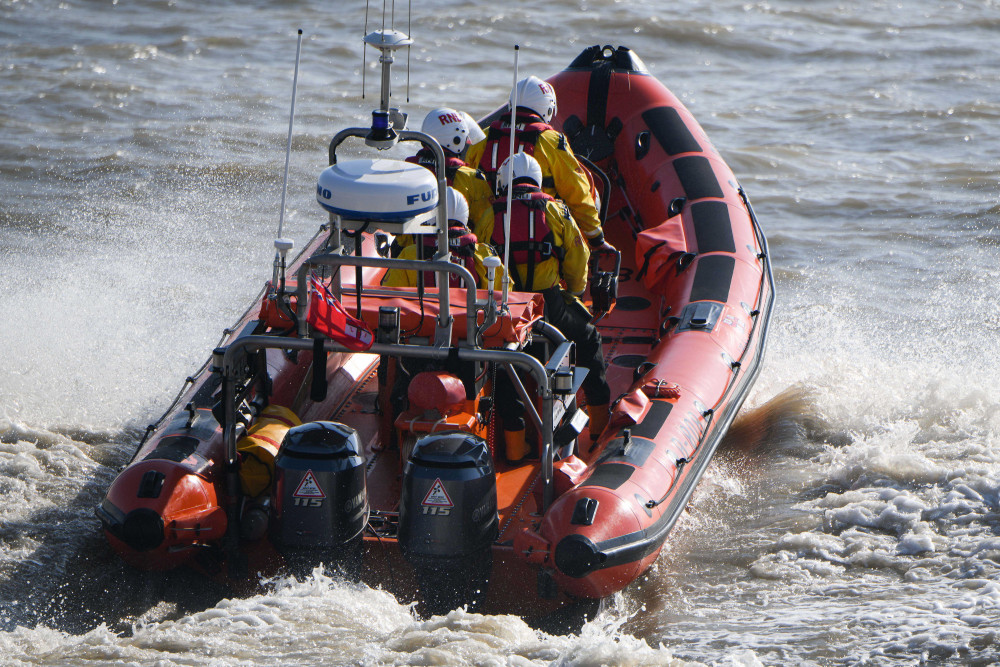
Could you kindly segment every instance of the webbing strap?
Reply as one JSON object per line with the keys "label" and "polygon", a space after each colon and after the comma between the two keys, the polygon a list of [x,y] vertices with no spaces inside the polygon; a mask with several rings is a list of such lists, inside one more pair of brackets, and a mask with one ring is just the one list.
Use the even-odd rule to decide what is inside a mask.
{"label": "webbing strap", "polygon": [[644,258],[642,266],[635,276],[635,280],[637,281],[642,279],[649,267],[652,256],[660,247],[666,244],[666,241],[662,241],[651,247],[644,255]]}
{"label": "webbing strap", "polygon": [[[509,124],[505,123],[502,127],[492,126],[487,130],[487,149],[490,153],[488,167],[483,170],[489,178],[493,178],[495,185],[496,173],[500,165],[499,152],[501,148],[501,141],[509,141],[511,129]],[[516,130],[515,152],[525,152],[532,153],[542,133],[539,129],[525,129],[525,124],[518,124]],[[532,151],[525,151],[525,147],[530,144]]]}
{"label": "webbing strap", "polygon": [[[528,255],[527,278],[526,283],[532,287],[534,283],[535,255],[537,254],[531,251]],[[535,239],[535,209],[533,208],[529,210],[529,239]]]}
{"label": "webbing strap", "polygon": [[525,292],[524,285],[519,274],[517,262],[513,261],[511,267],[507,267],[516,291],[521,292]]}

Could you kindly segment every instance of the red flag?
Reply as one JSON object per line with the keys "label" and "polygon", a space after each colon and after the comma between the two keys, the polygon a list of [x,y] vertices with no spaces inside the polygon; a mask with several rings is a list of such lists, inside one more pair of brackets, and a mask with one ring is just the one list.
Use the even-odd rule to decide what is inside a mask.
{"label": "red flag", "polygon": [[373,334],[364,322],[349,315],[340,302],[316,276],[310,276],[310,294],[307,321],[315,330],[350,349],[357,351],[367,351],[373,344]]}

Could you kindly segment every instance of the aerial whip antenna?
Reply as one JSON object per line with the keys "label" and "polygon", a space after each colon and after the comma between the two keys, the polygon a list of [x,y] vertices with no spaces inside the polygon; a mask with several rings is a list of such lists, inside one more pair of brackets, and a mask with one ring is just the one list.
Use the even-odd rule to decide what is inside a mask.
{"label": "aerial whip antenna", "polygon": [[[367,69],[366,60],[367,41],[365,41],[363,46],[362,73],[362,93],[361,97],[363,101],[365,97],[366,67]],[[368,35],[367,25],[368,27],[369,5],[369,1],[366,0],[365,26],[363,34]]]}
{"label": "aerial whip antenna", "polygon": [[[406,102],[410,103],[410,59],[411,49],[408,45],[407,50],[407,87]],[[407,34],[412,36],[412,0],[408,1],[408,25]]]}
{"label": "aerial whip antenna", "polygon": [[274,246],[276,250],[272,280],[272,286],[278,284],[279,276],[282,291],[284,287],[287,252],[294,247],[294,240],[283,237],[283,221],[284,215],[291,147],[292,143],[295,104],[302,38],[302,29],[298,30],[291,104],[284,170],[279,217],[278,237],[274,241]]}
{"label": "aerial whip antenna", "polygon": [[[507,168],[507,192],[506,213],[504,219],[504,258],[503,265],[505,269],[503,280],[502,307],[505,311],[508,301],[508,291],[510,279],[509,257],[510,249],[510,222],[512,213],[513,177],[513,159],[515,143],[515,135],[517,130],[516,113],[518,98],[518,61],[519,45],[515,44],[514,49],[514,82],[512,87],[510,117],[511,127],[510,144]],[[532,286],[525,286],[528,290]]]}

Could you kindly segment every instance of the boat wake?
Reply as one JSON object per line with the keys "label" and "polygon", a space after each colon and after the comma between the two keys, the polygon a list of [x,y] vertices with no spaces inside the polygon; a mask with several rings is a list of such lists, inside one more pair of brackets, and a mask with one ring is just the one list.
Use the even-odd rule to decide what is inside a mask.
{"label": "boat wake", "polygon": [[[624,629],[651,642],[666,641],[683,657],[710,655],[725,647],[747,647],[764,663],[912,660],[994,664],[1000,653],[993,628],[1000,602],[1000,458],[996,455],[997,412],[986,385],[968,364],[979,365],[960,348],[918,369],[895,357],[873,355],[861,345],[862,352],[844,355],[840,377],[786,388],[767,401],[746,408],[734,425],[650,577],[631,592],[642,608]],[[783,356],[778,367],[805,363],[793,354]],[[855,340],[847,334],[837,344],[847,351]],[[866,361],[864,367],[852,368],[859,356]]]}
{"label": "boat wake", "polygon": [[829,429],[819,414],[815,404],[815,394],[805,386],[797,385],[788,388],[761,405],[744,409],[737,417],[722,441],[717,455],[725,457],[738,458],[750,455],[760,457],[779,450],[787,453],[792,447],[803,446],[807,441],[824,440],[827,436],[822,434]]}
{"label": "boat wake", "polygon": [[[968,406],[956,416],[965,427],[942,430],[928,420],[902,420],[865,431],[847,430],[823,416],[822,396],[798,384],[757,405],[748,406],[735,423],[654,568],[575,634],[552,635],[535,630],[516,617],[479,615],[461,610],[426,619],[382,590],[331,577],[318,570],[300,582],[287,577],[265,582],[257,593],[240,597],[185,570],[151,576],[124,566],[100,537],[91,511],[96,499],[131,453],[139,433],[36,428],[7,419],[0,429],[0,466],[6,496],[0,545],[3,560],[0,650],[13,659],[34,663],[87,653],[98,659],[180,664],[212,652],[227,662],[276,660],[294,638],[299,662],[350,660],[394,665],[416,661],[471,662],[472,656],[517,657],[527,664],[680,664],[696,656],[724,656],[726,663],[752,665],[775,660],[825,660],[844,632],[861,633],[848,647],[856,658],[900,657],[924,652],[941,657],[994,655],[989,626],[1000,600],[997,575],[1000,484],[988,441],[993,416],[989,406]],[[808,618],[809,599],[823,599],[824,619]],[[904,586],[910,603],[900,608],[888,590]],[[765,639],[754,628],[778,628]],[[248,634],[255,636],[255,648],[245,647]],[[729,630],[705,633],[706,625]]]}
{"label": "boat wake", "polygon": [[18,627],[46,626],[74,633],[84,633],[101,624],[116,632],[126,632],[133,622],[152,609],[176,599],[180,591],[205,591],[204,583],[175,586],[185,574],[147,577],[126,567],[115,558],[101,536],[92,510],[117,472],[133,452],[139,434],[130,428],[119,432],[89,431],[80,428],[48,429],[35,428],[9,419],[0,420],[0,482],[6,501],[0,509],[0,626],[6,633]]}
{"label": "boat wake", "polygon": [[[265,592],[246,598],[225,598],[199,611],[178,614],[175,606],[163,601],[138,618],[128,632],[118,633],[106,623],[74,635],[46,624],[11,629],[0,636],[0,649],[8,660],[35,663],[85,656],[89,662],[122,661],[144,664],[192,664],[210,655],[226,664],[256,663],[309,664],[480,664],[496,660],[510,664],[584,665],[627,664],[678,666],[698,664],[675,658],[670,650],[620,632],[624,619],[612,609],[585,625],[577,635],[550,635],[534,629],[514,615],[489,616],[460,610],[422,620],[411,605],[400,604],[387,592],[329,577],[319,568],[302,581],[289,577],[270,581]],[[736,651],[731,664],[759,664]]]}

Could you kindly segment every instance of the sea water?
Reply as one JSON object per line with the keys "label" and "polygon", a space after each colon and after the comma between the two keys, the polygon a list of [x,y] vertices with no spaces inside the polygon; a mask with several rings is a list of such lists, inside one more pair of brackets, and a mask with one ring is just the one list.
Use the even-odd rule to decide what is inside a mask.
{"label": "sea water", "polygon": [[691,2],[529,0],[508,6],[448,0],[370,6],[367,29],[390,25],[412,34],[417,44],[394,63],[393,101],[418,121],[428,109],[447,103],[481,116],[504,102],[512,79],[513,45],[520,44],[520,75],[550,76],[593,43],[630,46],[698,118],[751,197],[770,242],[778,296],[763,372],[734,428],[652,570],[577,634],[550,636],[511,616],[487,616],[461,611],[426,620],[385,592],[316,573],[304,581],[275,579],[253,594],[233,597],[186,573],[147,578],[123,566],[103,542],[93,508],[138,441],[269,277],[278,217],[297,28],[304,32],[284,233],[301,247],[325,218],[312,193],[331,136],[342,126],[364,124],[378,101],[379,73],[372,49],[363,54],[366,8],[361,3],[0,0],[0,535],[0,665],[472,664],[476,665],[587,664],[831,665],[990,664],[1000,660],[1000,449],[998,260],[1000,256],[1000,2],[935,1]]}

